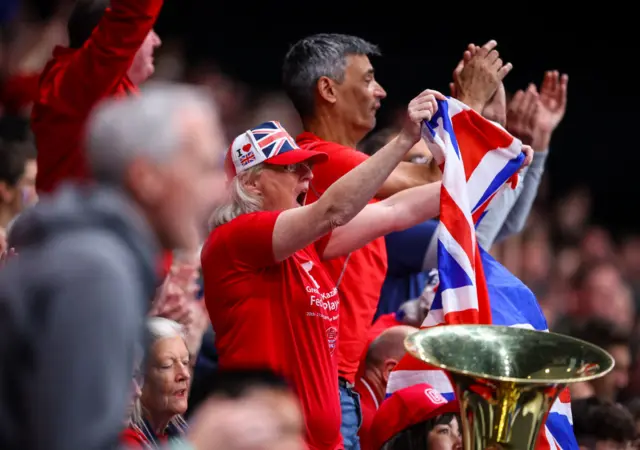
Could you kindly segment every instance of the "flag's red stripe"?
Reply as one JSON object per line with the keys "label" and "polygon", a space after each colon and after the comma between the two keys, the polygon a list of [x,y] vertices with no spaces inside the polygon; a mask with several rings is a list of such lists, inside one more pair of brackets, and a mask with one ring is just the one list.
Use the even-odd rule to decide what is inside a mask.
{"label": "flag's red stripe", "polygon": [[481,323],[480,321],[481,315],[477,309],[466,309],[468,310],[457,311],[453,311],[449,313],[445,314],[445,320],[446,324],[450,325],[461,324],[474,324]]}
{"label": "flag's red stripe", "polygon": [[567,388],[565,388],[559,395],[559,399],[561,403],[570,403],[571,401],[570,390]]}
{"label": "flag's red stripe", "polygon": [[463,213],[449,194],[444,185],[441,190],[440,211],[440,220],[450,233],[456,240],[467,255],[473,268],[474,260],[474,250],[472,238],[472,230]]}
{"label": "flag's red stripe", "polygon": [[466,110],[454,115],[451,119],[459,149],[464,149],[461,153],[467,182],[475,170],[486,153],[497,148],[506,148],[510,146],[513,141],[513,137],[503,130],[489,122],[473,110]]}
{"label": "flag's red stripe", "polygon": [[480,253],[478,249],[476,251],[475,263],[476,285],[478,305],[478,322],[473,323],[486,324],[492,324],[490,301]]}

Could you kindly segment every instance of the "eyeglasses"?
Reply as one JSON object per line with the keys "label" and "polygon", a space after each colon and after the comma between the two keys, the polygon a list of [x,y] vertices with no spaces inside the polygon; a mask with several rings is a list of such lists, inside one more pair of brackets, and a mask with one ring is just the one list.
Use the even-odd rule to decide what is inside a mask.
{"label": "eyeglasses", "polygon": [[286,165],[268,165],[268,167],[274,170],[290,173],[307,173],[312,171],[312,166],[308,163],[303,162],[299,163]]}

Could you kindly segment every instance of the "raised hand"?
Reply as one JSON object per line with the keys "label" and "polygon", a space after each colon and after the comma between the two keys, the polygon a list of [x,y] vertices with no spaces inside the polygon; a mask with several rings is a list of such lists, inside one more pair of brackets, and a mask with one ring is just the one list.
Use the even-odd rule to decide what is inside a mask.
{"label": "raised hand", "polygon": [[200,301],[194,300],[189,303],[189,316],[185,325],[185,338],[190,355],[195,358],[199,352],[202,342],[202,338],[209,324],[209,317],[204,300]]}
{"label": "raised hand", "polygon": [[538,121],[537,126],[540,132],[552,133],[562,120],[566,112],[568,79],[568,75],[564,74],[560,75],[558,71],[546,71],[540,90],[540,101]]}
{"label": "raised hand", "polygon": [[453,77],[452,95],[481,114],[485,107],[494,96],[504,78],[512,69],[511,63],[504,64],[495,48],[497,44],[493,39],[480,47],[471,44],[463,54],[463,58],[454,70]]}
{"label": "raised hand", "polygon": [[195,301],[196,294],[200,288],[196,282],[198,275],[198,271],[195,266],[184,264],[174,264],[158,293],[152,305],[149,315],[162,317],[176,321],[184,325],[189,323],[191,316],[191,303]]}
{"label": "raised hand", "polygon": [[530,84],[526,91],[518,90],[513,97],[508,106],[507,115],[507,122],[506,129],[513,135],[521,140],[524,144],[529,145],[533,144],[536,127],[538,121],[539,105],[539,97],[535,85]]}
{"label": "raised hand", "polygon": [[437,100],[446,100],[445,96],[439,92],[432,90],[425,90],[412,100],[409,104],[407,110],[407,117],[401,134],[408,142],[412,146],[420,140],[421,136],[421,127],[424,120],[429,121],[438,110]]}
{"label": "raised hand", "polygon": [[533,155],[534,151],[531,146],[527,145],[523,145],[522,147],[522,151],[525,155],[525,158],[522,164],[521,169],[521,170],[530,165],[533,159]]}

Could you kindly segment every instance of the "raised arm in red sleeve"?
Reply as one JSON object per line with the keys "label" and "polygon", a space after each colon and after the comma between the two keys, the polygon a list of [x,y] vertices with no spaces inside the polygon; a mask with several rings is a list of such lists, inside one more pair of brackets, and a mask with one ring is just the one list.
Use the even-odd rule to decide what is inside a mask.
{"label": "raised arm in red sleeve", "polygon": [[137,87],[128,79],[127,73],[137,52],[152,29],[162,6],[163,0],[111,0],[111,8],[106,10],[100,22],[82,48],[76,49],[57,47],[54,51],[52,60],[47,64],[41,77],[38,97],[32,112],[32,126],[38,150],[38,164],[37,189],[41,192],[50,192],[61,182],[68,179],[85,180],[90,178],[81,140],[84,124],[92,108],[105,97],[126,95],[137,91]]}

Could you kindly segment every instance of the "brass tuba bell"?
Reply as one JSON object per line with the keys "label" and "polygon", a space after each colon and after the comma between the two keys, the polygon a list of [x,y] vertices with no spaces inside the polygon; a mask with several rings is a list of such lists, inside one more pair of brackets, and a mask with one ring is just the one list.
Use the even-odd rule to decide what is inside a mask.
{"label": "brass tuba bell", "polygon": [[460,404],[464,449],[469,450],[504,449],[531,450],[535,447],[539,432],[547,414],[560,393],[569,383],[592,380],[603,376],[614,367],[613,357],[597,346],[565,335],[501,326],[479,325],[449,325],[422,330],[407,337],[405,347],[411,355],[431,365],[444,370],[451,380],[456,397]]}

